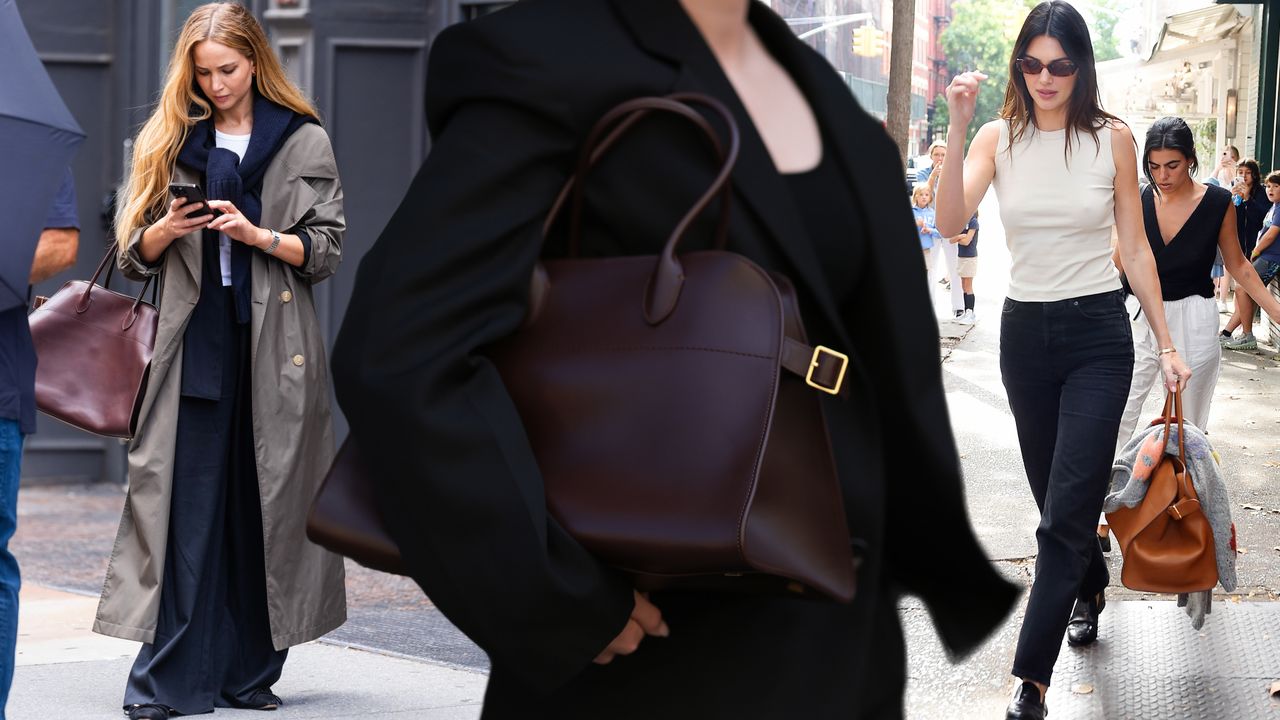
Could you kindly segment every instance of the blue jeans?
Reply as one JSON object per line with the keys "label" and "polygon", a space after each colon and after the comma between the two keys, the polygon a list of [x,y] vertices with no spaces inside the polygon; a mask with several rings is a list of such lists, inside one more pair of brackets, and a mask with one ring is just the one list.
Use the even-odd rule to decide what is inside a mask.
{"label": "blue jeans", "polygon": [[17,420],[0,418],[0,720],[4,720],[4,710],[12,681],[18,621],[18,596],[20,584],[19,566],[7,546],[16,529],[16,513],[23,442],[24,438]]}
{"label": "blue jeans", "polygon": [[1129,391],[1134,362],[1130,325],[1120,291],[1050,302],[1021,302],[1005,299],[1001,322],[1000,361],[1002,377],[1016,425],[1026,474],[1041,516],[1036,535],[1038,547],[1035,574],[1014,661],[1013,674],[1023,679],[1049,684],[1075,599],[1093,596],[1106,587],[1110,579],[1096,534],[1096,525],[1107,488],[1117,434]]}

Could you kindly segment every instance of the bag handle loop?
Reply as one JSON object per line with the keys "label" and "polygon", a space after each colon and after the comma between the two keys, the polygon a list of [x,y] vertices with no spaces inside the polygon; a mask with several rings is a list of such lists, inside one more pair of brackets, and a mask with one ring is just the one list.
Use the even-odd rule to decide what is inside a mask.
{"label": "bag handle loop", "polygon": [[[544,241],[566,204],[571,199],[568,251],[569,257],[576,257],[579,249],[585,175],[622,136],[642,119],[655,111],[675,113],[691,121],[707,136],[721,163],[719,171],[709,187],[679,222],[664,246],[647,289],[644,307],[646,321],[654,325],[661,323],[674,310],[684,279],[683,268],[677,257],[678,246],[690,225],[718,195],[722,201],[715,237],[715,248],[722,249],[726,246],[730,213],[731,187],[728,180],[736,161],[740,145],[740,134],[732,114],[718,101],[708,96],[694,93],[679,93],[664,97],[643,97],[624,102],[606,113],[591,130],[579,156],[576,171],[565,183],[543,225]],[[704,105],[720,116],[728,128],[729,142],[726,152],[718,135],[703,115],[691,107],[691,103]],[[535,293],[546,284],[545,271],[540,267],[535,270],[534,284]]]}
{"label": "bag handle loop", "polygon": [[[92,302],[91,292],[98,284],[99,277],[106,271],[106,275],[101,287],[108,290],[114,269],[114,260],[117,253],[116,245],[112,244],[108,247],[104,256],[77,302],[75,309],[78,314],[82,314],[88,310]],[[151,306],[157,306],[157,291],[158,283],[153,283],[155,275],[148,275],[131,306],[129,313],[122,319],[121,330],[128,330],[139,317],[139,308],[149,286],[152,291]]]}

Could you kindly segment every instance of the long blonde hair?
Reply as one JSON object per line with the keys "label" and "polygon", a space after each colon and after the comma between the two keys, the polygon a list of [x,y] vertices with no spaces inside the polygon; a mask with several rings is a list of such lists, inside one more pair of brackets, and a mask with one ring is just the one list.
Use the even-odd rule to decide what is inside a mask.
{"label": "long blonde hair", "polygon": [[196,45],[207,40],[217,42],[239,52],[255,63],[255,89],[267,99],[303,115],[319,119],[315,107],[287,77],[262,28],[249,10],[237,3],[213,2],[197,7],[187,19],[175,45],[157,107],[141,128],[134,144],[132,162],[115,221],[116,239],[122,249],[126,247],[130,233],[164,214],[168,199],[168,185],[178,154],[192,126],[212,116],[212,106],[197,85],[194,70],[194,53]]}

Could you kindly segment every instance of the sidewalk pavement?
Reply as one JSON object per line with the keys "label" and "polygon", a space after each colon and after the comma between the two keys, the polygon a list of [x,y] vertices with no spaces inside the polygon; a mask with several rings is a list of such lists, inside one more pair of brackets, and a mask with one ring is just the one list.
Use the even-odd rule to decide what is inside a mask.
{"label": "sidewalk pavement", "polygon": [[[479,716],[487,676],[483,673],[323,643],[307,643],[291,650],[283,679],[274,687],[286,703],[274,717],[340,719],[366,717],[412,720],[473,720]],[[103,637],[90,632],[98,599],[28,584],[21,592],[20,628],[15,676],[6,716],[15,720],[50,717],[78,720],[121,718],[121,693],[139,643]],[[213,717],[264,720],[259,711],[218,709]]]}

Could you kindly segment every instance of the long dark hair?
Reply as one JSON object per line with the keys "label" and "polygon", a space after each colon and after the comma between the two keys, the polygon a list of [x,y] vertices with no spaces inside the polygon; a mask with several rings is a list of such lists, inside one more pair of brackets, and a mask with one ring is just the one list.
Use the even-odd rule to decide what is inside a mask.
{"label": "long dark hair", "polygon": [[[1098,131],[1112,123],[1121,124],[1119,118],[1101,109],[1098,89],[1094,54],[1087,24],[1078,11],[1064,0],[1050,0],[1039,4],[1029,13],[1015,42],[1009,66],[1009,77],[1004,104],[998,116],[1010,122],[1010,147],[1024,136],[1033,119],[1034,104],[1024,76],[1017,66],[1017,59],[1024,55],[1035,38],[1043,35],[1053,38],[1061,44],[1068,57],[1078,68],[1067,111],[1067,128],[1089,133],[1098,144]],[[1069,157],[1072,144],[1072,133],[1068,132],[1063,157]]]}
{"label": "long dark hair", "polygon": [[1143,173],[1158,194],[1160,189],[1156,186],[1150,170],[1149,156],[1152,151],[1166,149],[1178,151],[1185,157],[1189,165],[1189,171],[1193,175],[1198,172],[1199,167],[1192,130],[1182,118],[1169,116],[1158,119],[1147,131],[1142,160]]}

